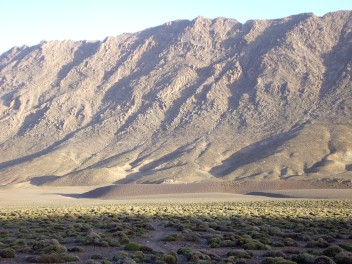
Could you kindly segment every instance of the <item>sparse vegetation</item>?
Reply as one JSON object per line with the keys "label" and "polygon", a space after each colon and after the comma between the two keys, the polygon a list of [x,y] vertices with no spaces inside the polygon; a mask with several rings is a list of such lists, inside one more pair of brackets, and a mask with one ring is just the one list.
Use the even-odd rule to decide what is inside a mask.
{"label": "sparse vegetation", "polygon": [[200,263],[298,263],[306,264],[327,263],[347,264],[352,262],[351,244],[352,202],[339,200],[298,200],[290,201],[275,201],[186,204],[163,204],[115,205],[80,207],[36,208],[3,208],[0,214],[0,255],[2,259],[11,258],[12,263],[75,263],[183,263],[187,262]]}

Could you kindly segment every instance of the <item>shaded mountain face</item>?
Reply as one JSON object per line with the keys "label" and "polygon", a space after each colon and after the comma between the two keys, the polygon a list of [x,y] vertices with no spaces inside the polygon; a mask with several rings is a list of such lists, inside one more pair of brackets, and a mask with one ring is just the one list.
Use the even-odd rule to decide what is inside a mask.
{"label": "shaded mountain face", "polygon": [[246,181],[253,180],[301,179],[312,180],[334,179],[338,181],[352,178],[352,12],[342,11],[319,17],[312,14],[303,14],[275,20],[253,20],[242,24],[233,19],[219,18],[213,20],[199,17],[192,21],[175,21],[133,34],[125,34],[96,42],[50,41],[31,47],[16,47],[0,55],[0,185],[28,181],[34,184],[73,185],[99,185],[115,183],[173,183],[228,180]]}

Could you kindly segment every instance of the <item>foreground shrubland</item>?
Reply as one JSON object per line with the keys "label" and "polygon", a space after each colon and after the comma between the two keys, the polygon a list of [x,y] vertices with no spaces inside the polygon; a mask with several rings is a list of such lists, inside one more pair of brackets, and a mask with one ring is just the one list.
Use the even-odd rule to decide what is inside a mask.
{"label": "foreground shrubland", "polygon": [[0,263],[211,263],[302,263],[307,264],[330,263],[345,264],[352,263],[352,201],[302,200],[292,201],[272,201],[188,204],[135,204],[80,207],[10,208],[1,209],[0,218]]}

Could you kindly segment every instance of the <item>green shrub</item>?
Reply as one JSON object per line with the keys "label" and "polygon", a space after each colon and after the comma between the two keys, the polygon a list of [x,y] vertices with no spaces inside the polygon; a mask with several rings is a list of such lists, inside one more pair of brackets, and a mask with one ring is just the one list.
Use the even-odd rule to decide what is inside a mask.
{"label": "green shrub", "polygon": [[182,236],[178,239],[181,240],[182,240],[196,242],[200,241],[200,237],[199,234],[198,234],[191,232],[186,232],[188,233],[183,233],[183,239]]}
{"label": "green shrub", "polygon": [[223,247],[235,247],[237,245],[237,241],[229,240],[222,240],[221,242],[220,240],[220,245],[218,246]]}
{"label": "green shrub", "polygon": [[288,260],[285,259],[281,257],[268,257],[261,261],[261,264],[296,264],[295,262]]}
{"label": "green shrub", "polygon": [[16,256],[16,252],[11,248],[4,248],[6,249],[1,249],[0,252],[0,257],[3,258],[15,258]]}
{"label": "green shrub", "polygon": [[101,247],[109,247],[109,242],[105,241],[100,241],[97,243],[94,244],[97,245]]}
{"label": "green shrub", "polygon": [[267,249],[267,246],[262,243],[258,241],[251,241],[243,245],[243,248],[249,250],[262,250]]}
{"label": "green shrub", "polygon": [[169,235],[162,240],[167,241],[171,242],[169,241],[175,241],[182,240],[182,237],[178,234],[171,234]]}
{"label": "green shrub", "polygon": [[80,261],[80,258],[77,256],[70,254],[62,254],[60,255],[63,261],[66,262],[76,262]]}
{"label": "green shrub", "polygon": [[119,243],[122,245],[128,244],[130,242],[128,237],[127,236],[123,236],[119,239]]}
{"label": "green shrub", "polygon": [[59,245],[51,245],[46,247],[45,247],[41,249],[41,253],[47,254],[56,253],[65,253],[67,252],[67,248],[65,246]]}
{"label": "green shrub", "polygon": [[286,257],[284,253],[280,251],[269,251],[267,252],[262,256],[267,257],[280,257],[284,258]]}
{"label": "green shrub", "polygon": [[44,255],[37,256],[33,256],[27,257],[27,259],[26,260],[31,263],[64,263],[63,259],[58,255],[52,254],[53,255],[42,254]]}
{"label": "green shrub", "polygon": [[231,250],[233,251],[229,251],[227,254],[228,257],[232,256],[236,258],[236,259],[239,258],[248,258],[248,259],[252,257],[253,254],[247,251],[243,250]]}
{"label": "green shrub", "polygon": [[342,251],[344,250],[338,246],[331,246],[327,248],[323,251],[324,256],[325,255],[331,257],[333,257]]}
{"label": "green shrub", "polygon": [[92,259],[99,260],[103,259],[103,256],[101,254],[97,253],[95,254],[93,254],[90,258]]}
{"label": "green shrub", "polygon": [[137,262],[133,259],[129,257],[127,257],[122,260],[117,261],[116,263],[119,264],[136,264]]}
{"label": "green shrub", "polygon": [[314,263],[316,256],[312,255],[308,253],[302,253],[298,255],[293,258],[293,260],[301,264],[314,264]]}
{"label": "green shrub", "polygon": [[9,237],[9,233],[6,231],[0,231],[0,238],[4,238]]}
{"label": "green shrub", "polygon": [[182,255],[184,255],[187,259],[187,261],[196,262],[204,261],[209,260],[211,260],[210,256],[207,254],[203,252],[199,251],[194,251],[188,248],[180,248],[177,252],[177,254]]}
{"label": "green shrub", "polygon": [[287,238],[283,241],[285,246],[298,246],[298,244],[294,239],[290,238]]}
{"label": "green shrub", "polygon": [[55,245],[59,246],[61,244],[57,241],[59,240],[53,239],[43,239],[45,240],[40,240],[34,243],[32,247],[33,247],[34,250],[40,250],[44,248],[52,245],[55,246]]}
{"label": "green shrub", "polygon": [[339,244],[340,247],[348,251],[351,251],[352,253],[352,243],[342,243],[344,244]]}
{"label": "green shrub", "polygon": [[173,255],[169,254],[168,255],[164,255],[162,259],[165,263],[170,264],[177,264],[178,259],[176,258],[178,257]]}
{"label": "green shrub", "polygon": [[68,249],[68,252],[84,252],[85,251],[83,247],[78,246],[74,246],[74,247]]}
{"label": "green shrub", "polygon": [[325,248],[331,245],[325,240],[326,239],[321,238],[316,241],[312,241],[308,242],[307,247],[315,248],[319,247],[317,248]]}
{"label": "green shrub", "polygon": [[273,236],[283,236],[284,234],[284,233],[280,228],[276,227],[272,227],[270,228],[269,229],[269,234]]}
{"label": "green shrub", "polygon": [[111,260],[115,261],[119,261],[125,259],[127,256],[128,258],[128,253],[123,251],[120,252],[114,255],[113,259]]}
{"label": "green shrub", "polygon": [[191,255],[191,249],[183,247],[179,249],[178,248],[177,254],[187,256]]}
{"label": "green shrub", "polygon": [[[316,258],[314,262],[314,264],[336,264],[333,260],[326,256],[320,256]],[[345,262],[344,264],[346,264]]]}
{"label": "green shrub", "polygon": [[136,251],[135,254],[134,254],[130,257],[138,263],[142,263],[145,262],[145,257],[144,253],[140,251]]}
{"label": "green shrub", "polygon": [[15,245],[17,245],[23,247],[27,247],[28,245],[26,240],[22,239],[18,239],[15,241]]}
{"label": "green shrub", "polygon": [[133,242],[129,242],[131,243],[126,244],[124,248],[125,250],[130,251],[139,251],[141,247],[141,245],[137,243]]}
{"label": "green shrub", "polygon": [[202,252],[198,251],[192,251],[190,255],[187,258],[188,261],[195,262],[200,262],[206,260],[211,260],[211,258],[206,254]]}
{"label": "green shrub", "polygon": [[334,258],[334,259],[337,264],[352,264],[352,254],[349,252],[341,252],[337,254],[336,254]]}
{"label": "green shrub", "polygon": [[217,238],[212,238],[208,240],[208,244],[209,244],[211,248],[216,248],[220,247],[220,238],[216,237]]}
{"label": "green shrub", "polygon": [[145,246],[142,245],[139,250],[143,252],[143,253],[150,254],[154,254],[155,252],[151,247]]}
{"label": "green shrub", "polygon": [[[238,261],[237,259],[235,263],[238,264],[247,264],[248,263],[247,260],[243,259],[238,259]],[[231,263],[234,261],[229,262]]]}

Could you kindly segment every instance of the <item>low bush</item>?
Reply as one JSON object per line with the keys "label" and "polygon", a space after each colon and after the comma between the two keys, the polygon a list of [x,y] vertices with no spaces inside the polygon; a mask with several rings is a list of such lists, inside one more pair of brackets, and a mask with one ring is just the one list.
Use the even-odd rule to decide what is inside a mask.
{"label": "low bush", "polygon": [[139,251],[141,247],[141,245],[137,243],[133,242],[129,242],[131,243],[126,244],[124,248],[125,250],[130,251]]}
{"label": "low bush", "polygon": [[162,259],[163,261],[164,262],[168,264],[177,264],[178,261],[177,256],[169,254],[165,255],[164,255]]}
{"label": "low bush", "polygon": [[0,257],[3,258],[14,258],[16,257],[16,253],[15,250],[14,250],[11,248],[4,248],[6,249],[1,249],[0,252]]}
{"label": "low bush", "polygon": [[307,247],[316,248],[325,248],[331,245],[325,240],[326,239],[321,238],[315,241],[311,241],[307,243]]}
{"label": "low bush", "polygon": [[344,250],[341,247],[337,246],[331,246],[327,248],[323,251],[324,256],[325,255],[331,257],[333,257],[342,251]]}
{"label": "low bush", "polygon": [[59,263],[76,262],[80,261],[79,257],[69,254],[42,254],[44,255],[37,256],[33,256],[27,257],[27,259],[26,260],[31,263]]}
{"label": "low bush", "polygon": [[253,254],[247,251],[243,250],[232,250],[231,252],[230,250],[227,254],[228,257],[232,256],[236,258],[236,259],[239,258],[247,258],[247,259],[251,258]]}
{"label": "low bush", "polygon": [[45,247],[40,250],[40,252],[45,254],[58,253],[65,253],[67,252],[67,248],[65,246],[59,245],[50,245],[46,247]]}
{"label": "low bush", "polygon": [[26,258],[27,262],[34,263],[65,263],[59,255],[51,255],[43,254],[45,255],[35,256],[30,256]]}
{"label": "low bush", "polygon": [[336,264],[332,259],[326,256],[319,256],[314,260],[314,264]]}
{"label": "low bush", "polygon": [[249,242],[243,245],[243,248],[249,250],[263,250],[268,249],[268,247],[262,243],[258,241],[253,241]]}
{"label": "low bush", "polygon": [[93,254],[90,258],[95,260],[99,260],[103,259],[103,256],[101,254],[95,253],[97,254]]}
{"label": "low bush", "polygon": [[83,252],[86,250],[82,247],[78,246],[74,246],[74,247],[68,249],[68,252]]}
{"label": "low bush", "polygon": [[312,255],[308,253],[303,253],[299,254],[293,257],[293,260],[297,262],[297,263],[304,264],[314,264],[314,263],[316,256]]}
{"label": "low bush", "polygon": [[339,244],[339,246],[345,250],[352,252],[352,243],[343,243]]}
{"label": "low bush", "polygon": [[268,257],[261,261],[261,264],[295,264],[297,263],[289,260],[287,260],[281,257]]}
{"label": "low bush", "polygon": [[270,251],[266,252],[263,256],[266,257],[280,257],[285,258],[286,256],[283,252],[279,251]]}
{"label": "low bush", "polygon": [[352,253],[348,252],[341,252],[337,254],[334,257],[335,262],[338,264],[352,264]]}

